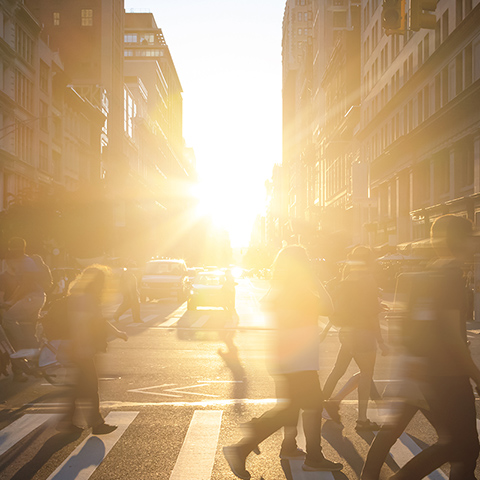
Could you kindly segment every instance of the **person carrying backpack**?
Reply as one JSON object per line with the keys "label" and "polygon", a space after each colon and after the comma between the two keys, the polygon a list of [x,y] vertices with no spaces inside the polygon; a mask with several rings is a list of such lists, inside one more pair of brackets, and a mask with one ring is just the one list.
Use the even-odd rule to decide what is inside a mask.
{"label": "person carrying backpack", "polygon": [[[42,283],[43,273],[34,259],[25,254],[26,244],[24,238],[14,237],[9,240],[8,245],[7,261],[11,264],[17,286],[10,298],[3,304],[6,308],[3,318],[3,326],[15,350],[37,348],[38,344],[35,334],[39,313],[46,300],[45,287]],[[14,371],[14,381],[25,381],[27,377],[20,371]]]}
{"label": "person carrying backpack", "polygon": [[[378,316],[381,310],[378,292],[378,288],[372,273],[373,255],[369,247],[357,246],[351,254],[342,279],[332,287],[330,292],[334,307],[334,313],[329,317],[330,323],[339,328],[339,337],[341,345],[334,368],[325,382],[324,393],[327,399],[332,395],[335,386],[353,358],[360,370],[358,381],[358,418],[355,427],[357,431],[370,431],[379,430],[380,426],[367,418],[368,401],[372,391],[374,367],[376,358],[377,345],[381,348],[382,352],[387,353],[388,349],[382,340]],[[332,419],[339,422],[338,403],[326,400],[325,406]],[[373,390],[375,396],[379,396],[377,391]]]}

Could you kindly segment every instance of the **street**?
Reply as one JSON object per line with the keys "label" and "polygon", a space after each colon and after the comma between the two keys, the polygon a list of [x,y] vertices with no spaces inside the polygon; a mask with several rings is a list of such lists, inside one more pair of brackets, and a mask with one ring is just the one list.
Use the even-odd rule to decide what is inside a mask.
{"label": "street", "polygon": [[[220,310],[204,309],[188,312],[185,305],[166,299],[142,304],[143,325],[132,324],[130,312],[121,317],[119,327],[129,334],[127,343],[117,339],[111,342],[107,354],[99,356],[99,366],[101,406],[107,422],[120,426],[112,434],[92,437],[90,429],[74,437],[55,431],[56,416],[62,407],[61,388],[52,386],[40,378],[14,385],[10,378],[0,380],[0,476],[1,480],[52,479],[100,479],[225,480],[234,478],[222,454],[222,447],[238,440],[241,434],[239,425],[271,408],[275,402],[274,383],[267,370],[265,359],[270,332],[260,311],[259,301],[268,288],[268,282],[256,279],[240,279],[237,288],[236,308],[239,316],[238,326],[230,325]],[[302,460],[279,460],[279,452],[282,433],[278,432],[260,445],[261,455],[251,455],[246,463],[253,479],[276,480],[337,480],[358,478],[369,446],[374,437],[373,433],[358,433],[354,431],[357,409],[355,392],[348,396],[341,408],[343,427],[327,420],[323,425],[323,445],[326,458],[344,463],[343,472],[302,472]],[[387,478],[417,452],[436,441],[434,432],[425,419],[418,414],[394,447],[383,471],[383,478]],[[322,386],[334,363],[339,344],[337,333],[332,330],[322,345],[320,378]],[[245,376],[228,366],[217,351],[225,347],[223,334],[233,330]],[[391,357],[378,355],[375,378],[381,390],[389,386]],[[474,357],[480,362],[478,336],[480,329],[469,323],[469,338]],[[372,405],[368,417],[381,422],[382,412]],[[447,465],[444,471],[438,471],[427,478],[432,479],[449,478]],[[357,370],[352,363],[340,386]],[[304,447],[303,433],[300,424],[298,439],[299,445]],[[386,322],[382,321],[383,336],[387,339]]]}

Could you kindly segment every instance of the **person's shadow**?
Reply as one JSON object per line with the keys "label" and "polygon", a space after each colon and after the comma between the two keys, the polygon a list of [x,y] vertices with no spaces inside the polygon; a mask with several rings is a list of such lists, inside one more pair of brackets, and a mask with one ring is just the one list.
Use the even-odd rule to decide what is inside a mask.
{"label": "person's shadow", "polygon": [[[39,470],[45,465],[54,454],[69,444],[75,441],[80,437],[81,433],[76,433],[72,434],[66,433],[58,433],[45,442],[45,443],[40,449],[35,456],[11,477],[11,480],[26,480],[34,477]],[[77,470],[70,478],[74,479],[78,473]],[[65,479],[68,477],[64,476],[61,478]]]}

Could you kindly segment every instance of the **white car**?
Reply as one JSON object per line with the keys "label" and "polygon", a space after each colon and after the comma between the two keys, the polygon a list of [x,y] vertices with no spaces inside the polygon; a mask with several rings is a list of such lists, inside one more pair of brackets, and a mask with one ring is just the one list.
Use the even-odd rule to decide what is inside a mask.
{"label": "white car", "polygon": [[186,263],[180,259],[159,259],[147,262],[140,284],[140,296],[142,303],[149,299],[154,299],[172,297],[176,297],[178,301],[185,301],[188,290],[188,277]]}

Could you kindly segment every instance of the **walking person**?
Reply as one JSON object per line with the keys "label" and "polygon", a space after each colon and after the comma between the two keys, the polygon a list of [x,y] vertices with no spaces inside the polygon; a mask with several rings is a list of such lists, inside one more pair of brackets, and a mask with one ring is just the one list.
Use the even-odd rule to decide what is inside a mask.
{"label": "walking person", "polygon": [[334,306],[334,312],[331,318],[331,322],[339,327],[339,337],[341,345],[334,368],[325,382],[324,390],[325,398],[330,399],[326,403],[327,411],[335,421],[340,422],[338,412],[339,402],[330,398],[337,383],[344,374],[353,358],[360,371],[358,378],[358,417],[355,428],[358,431],[370,431],[379,430],[380,426],[367,418],[368,401],[372,393],[376,401],[380,397],[373,382],[373,376],[376,357],[377,345],[385,355],[389,351],[382,338],[378,316],[381,310],[377,284],[372,273],[373,261],[373,254],[368,247],[357,246],[349,256],[349,262],[344,273],[344,278],[333,288],[332,295]]}
{"label": "walking person", "polygon": [[239,478],[247,480],[252,478],[245,465],[248,455],[263,441],[283,426],[296,427],[300,409],[303,409],[303,422],[306,440],[306,457],[302,468],[306,471],[337,471],[343,468],[342,464],[327,460],[323,455],[321,445],[322,404],[323,400],[318,374],[319,366],[319,335],[318,316],[323,315],[330,315],[332,311],[331,299],[325,289],[316,281],[312,266],[305,249],[298,245],[291,245],[281,250],[274,261],[271,288],[262,301],[264,309],[271,317],[275,330],[271,352],[272,360],[272,372],[278,376],[283,383],[283,393],[287,400],[286,404],[279,404],[275,407],[250,423],[249,433],[237,443],[223,448],[225,457],[233,473]]}
{"label": "walking person", "polygon": [[123,315],[127,310],[131,309],[134,323],[143,323],[140,314],[140,302],[137,284],[137,280],[133,272],[128,268],[124,268],[120,277],[120,290],[123,297],[122,302],[117,309],[113,316],[113,321],[118,322],[121,315]]}
{"label": "walking person", "polygon": [[467,345],[464,313],[467,299],[461,263],[473,253],[473,225],[468,219],[453,215],[444,215],[435,221],[431,229],[431,240],[437,259],[426,272],[412,277],[407,300],[407,314],[404,320],[403,344],[411,366],[407,380],[415,385],[421,395],[418,403],[405,400],[393,424],[383,426],[370,448],[362,474],[362,480],[378,480],[381,468],[390,448],[406,427],[417,411],[421,410],[438,433],[438,442],[419,453],[390,478],[394,480],[420,480],[447,462],[451,464],[449,480],[474,480],[477,459],[480,449],[476,424],[475,400],[470,379],[478,388],[480,384],[480,371],[473,361]]}
{"label": "walking person", "polygon": [[128,340],[126,333],[118,330],[103,317],[102,310],[110,269],[102,265],[92,265],[83,271],[70,286],[67,302],[67,315],[70,334],[69,348],[64,353],[69,362],[73,365],[72,380],[73,386],[67,409],[57,428],[61,431],[73,433],[82,431],[74,422],[77,399],[87,400],[89,404],[89,412],[86,416],[87,423],[92,429],[92,433],[96,435],[109,433],[116,429],[115,425],[106,424],[100,410],[98,387],[98,377],[95,362],[95,354],[106,351],[108,335]]}
{"label": "walking person", "polygon": [[[9,298],[3,305],[5,310],[3,317],[3,326],[12,345],[15,350],[26,349],[34,349],[38,347],[38,342],[35,336],[39,312],[45,303],[46,297],[44,282],[44,271],[40,268],[35,260],[26,254],[26,243],[24,239],[19,237],[12,237],[8,243],[7,260],[11,266],[15,278],[16,288]],[[13,380],[21,382],[28,380],[21,370],[12,365],[13,374]]]}

